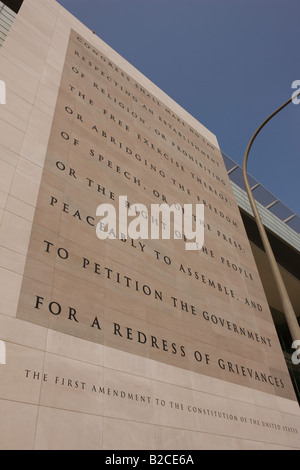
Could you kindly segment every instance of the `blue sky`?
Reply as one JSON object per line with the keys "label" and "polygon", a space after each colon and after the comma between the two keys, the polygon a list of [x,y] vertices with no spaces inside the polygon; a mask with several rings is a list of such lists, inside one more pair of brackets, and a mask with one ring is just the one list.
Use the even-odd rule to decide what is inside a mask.
{"label": "blue sky", "polygon": [[[292,82],[300,79],[300,0],[57,0],[62,5],[179,104],[217,136],[220,148],[241,166],[246,147],[252,135],[264,119],[292,96]],[[300,214],[299,180],[300,174],[300,106],[292,103],[273,119],[256,139],[249,156],[248,172],[290,208]]]}

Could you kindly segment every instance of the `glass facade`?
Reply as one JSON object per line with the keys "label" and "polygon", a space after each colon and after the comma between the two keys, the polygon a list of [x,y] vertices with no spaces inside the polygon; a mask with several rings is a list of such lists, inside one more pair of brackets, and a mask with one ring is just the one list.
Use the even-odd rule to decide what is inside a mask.
{"label": "glass facade", "polygon": [[293,363],[292,356],[296,350],[291,348],[292,343],[292,339],[286,322],[283,313],[271,307],[270,309],[272,314],[276,329],[279,339],[284,355],[287,365],[292,382],[300,405],[300,370],[299,365]]}
{"label": "glass facade", "polygon": [[[297,233],[295,234],[299,241],[300,225],[300,218],[298,214],[296,214],[289,208],[285,205],[274,195],[259,183],[258,181],[248,174],[249,183],[256,201],[265,209],[264,216],[269,212],[272,218],[273,214],[288,227],[288,232],[290,228]],[[223,158],[230,180],[244,192],[245,188],[243,177],[242,168],[223,152],[222,153]]]}
{"label": "glass facade", "polygon": [[[267,232],[277,262],[294,278],[296,282],[300,280],[300,261],[299,257],[300,243],[299,235],[300,229],[300,217],[292,211],[257,181],[248,174],[248,180],[257,204],[260,215]],[[263,250],[259,234],[254,220],[252,211],[246,191],[243,179],[242,168],[233,161],[232,159],[222,152],[223,157],[237,203],[240,209],[247,234],[250,242],[251,242]],[[296,351],[292,349],[292,340],[284,314],[279,310],[271,306],[274,301],[273,290],[269,286],[265,285],[262,278],[263,285],[267,297],[270,309],[288,369],[295,391],[299,403],[300,405],[300,372],[299,365],[295,365],[292,360],[292,355]],[[255,258],[258,265],[258,272],[259,267],[263,269],[267,262],[269,261]],[[295,304],[294,310],[300,325],[300,311],[296,306],[300,302],[295,302],[295,298],[293,298]],[[291,286],[286,285],[287,288]]]}
{"label": "glass facade", "polygon": [[17,13],[15,12],[4,3],[0,0],[0,46],[1,48],[3,44],[16,17]]}

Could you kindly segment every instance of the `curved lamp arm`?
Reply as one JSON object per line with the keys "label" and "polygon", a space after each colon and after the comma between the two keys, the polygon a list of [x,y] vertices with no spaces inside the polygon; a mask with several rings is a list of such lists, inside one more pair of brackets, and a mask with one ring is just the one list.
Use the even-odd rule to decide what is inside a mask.
{"label": "curved lamp arm", "polygon": [[259,212],[248,181],[247,172],[247,163],[250,150],[255,139],[259,133],[268,122],[291,102],[296,96],[300,96],[300,92],[299,94],[294,94],[290,99],[267,118],[256,131],[252,137],[245,152],[243,164],[243,177],[247,193],[253,212],[263,244],[267,256],[272,270],[281,300],[282,306],[292,339],[295,341],[300,340],[300,330],[297,318],[287,292],[285,285],[283,281],[274,255],[266,233],[265,229],[261,220]]}

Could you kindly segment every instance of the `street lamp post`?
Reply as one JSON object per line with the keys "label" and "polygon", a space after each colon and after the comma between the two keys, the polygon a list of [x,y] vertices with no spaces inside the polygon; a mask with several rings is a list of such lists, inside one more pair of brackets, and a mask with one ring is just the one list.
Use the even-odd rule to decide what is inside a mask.
{"label": "street lamp post", "polygon": [[[259,133],[268,122],[291,102],[295,98],[294,94],[289,100],[269,116],[261,125],[253,135],[249,143],[244,156],[243,167],[243,176],[247,194],[252,208],[253,212],[264,247],[267,256],[272,270],[281,300],[282,306],[292,339],[294,341],[300,341],[300,331],[299,324],[289,297],[275,258],[264,227],[254,198],[248,181],[247,172],[247,163],[250,150],[255,139]],[[296,96],[300,96],[299,92]]]}

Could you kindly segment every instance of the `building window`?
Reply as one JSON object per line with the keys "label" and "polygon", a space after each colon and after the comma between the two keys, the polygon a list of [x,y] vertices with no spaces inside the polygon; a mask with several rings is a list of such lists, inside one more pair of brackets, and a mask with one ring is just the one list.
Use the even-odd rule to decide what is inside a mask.
{"label": "building window", "polygon": [[5,40],[14,21],[18,11],[22,3],[23,2],[18,2],[0,1],[0,48],[1,48]]}

